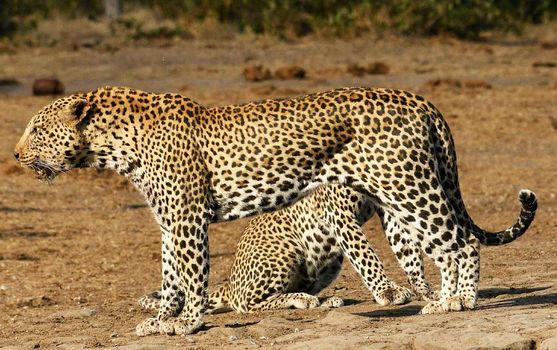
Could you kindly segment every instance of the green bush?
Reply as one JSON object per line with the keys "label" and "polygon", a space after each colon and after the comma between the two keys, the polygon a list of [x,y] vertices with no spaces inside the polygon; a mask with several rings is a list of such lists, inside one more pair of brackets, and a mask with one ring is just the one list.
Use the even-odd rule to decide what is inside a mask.
{"label": "green bush", "polygon": [[37,21],[58,14],[70,17],[82,17],[95,18],[103,13],[103,0],[0,0],[0,36],[10,36],[18,32],[27,31],[36,27]]}
{"label": "green bush", "polygon": [[539,23],[555,18],[557,11],[556,2],[551,0],[504,0],[500,1],[490,0],[424,0],[420,1],[404,0],[390,2],[391,6],[387,6],[389,17],[393,19],[395,27],[405,33],[432,34],[451,33],[461,38],[476,39],[482,31],[497,29],[505,31],[518,31],[524,23]]}
{"label": "green bush", "polygon": [[[124,0],[125,9],[141,7],[148,8],[167,18],[199,20],[209,17],[213,17],[224,23],[234,24],[239,30],[249,29],[257,33],[268,33],[281,36],[287,33],[302,35],[316,31],[324,30],[336,35],[342,35],[357,28],[369,28],[375,26],[391,28],[407,33],[428,35],[442,33],[451,33],[461,38],[476,39],[482,31],[496,29],[506,31],[519,30],[524,23],[540,23],[554,19],[557,15],[557,1],[552,0],[389,0],[213,0]],[[31,28],[37,20],[54,15],[96,18],[103,14],[103,0],[0,0],[0,36]]]}

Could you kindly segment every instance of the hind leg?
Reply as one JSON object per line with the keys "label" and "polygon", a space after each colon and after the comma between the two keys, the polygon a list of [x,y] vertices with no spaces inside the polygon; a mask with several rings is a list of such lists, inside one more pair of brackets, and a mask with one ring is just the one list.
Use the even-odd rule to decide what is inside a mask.
{"label": "hind leg", "polygon": [[437,267],[439,267],[441,276],[441,289],[439,301],[431,301],[422,308],[421,313],[423,314],[432,314],[445,313],[451,311],[460,311],[463,309],[453,302],[457,292],[458,278],[458,266],[455,260],[448,254],[441,254],[428,254],[434,261]]}
{"label": "hind leg", "polygon": [[380,218],[385,234],[400,266],[405,272],[412,289],[416,296],[426,301],[438,300],[440,296],[439,292],[432,289],[430,285],[425,278],[423,262],[421,252],[421,248],[416,243],[409,232],[398,223],[394,217],[379,209],[378,214]]}
{"label": "hind leg", "polygon": [[464,231],[459,227],[457,218],[452,207],[439,183],[432,172],[428,173],[429,180],[416,181],[411,174],[406,180],[402,176],[400,181],[405,183],[405,196],[393,195],[383,189],[376,190],[377,203],[380,203],[381,209],[389,215],[395,218],[396,222],[401,225],[403,229],[409,232],[414,242],[421,242],[421,247],[440,269],[442,281],[441,286],[440,300],[431,302],[423,308],[424,313],[436,313],[458,310],[452,304],[449,298],[456,295],[458,282],[458,265],[455,254],[467,245]]}
{"label": "hind leg", "polygon": [[[420,236],[425,243],[429,240],[423,239],[424,235],[421,231],[410,225],[405,225],[401,224],[394,214],[389,214],[384,211],[383,215],[390,220],[384,224],[386,228],[385,232],[389,237],[391,244],[399,262],[403,268],[407,273],[413,288],[418,289],[417,293],[426,293],[424,299],[430,301],[422,310],[422,314],[444,313],[450,311],[459,311],[462,309],[455,305],[453,298],[456,297],[458,286],[458,266],[457,261],[453,258],[452,253],[447,253],[437,248],[431,243],[427,244],[424,250],[425,254],[434,261],[435,265],[439,268],[441,276],[441,291],[432,291],[424,276],[423,267],[420,251],[415,241],[420,241]],[[410,243],[405,247],[401,247],[402,243]],[[397,233],[392,232],[398,232],[399,237],[396,237]]]}
{"label": "hind leg", "polygon": [[465,310],[474,309],[477,301],[479,283],[480,267],[479,243],[473,236],[468,244],[456,253],[456,259],[458,266],[458,286],[456,296],[452,297],[452,303],[455,308],[460,307],[460,309]]}
{"label": "hind leg", "polygon": [[383,265],[365,235],[356,221],[342,216],[332,216],[325,218],[329,227],[333,229],[340,245],[343,251],[348,257],[351,264],[360,275],[368,289],[372,292],[376,302],[382,305],[394,304],[397,305],[408,303],[412,297],[412,293],[409,289],[399,286],[385,276]]}
{"label": "hind leg", "polygon": [[[331,284],[337,277],[342,267],[343,257],[342,253],[340,251],[335,254],[330,254],[327,261],[323,267],[318,271],[316,280],[314,281],[314,285],[309,289],[309,294],[316,295]],[[337,308],[343,306],[344,302],[341,298],[334,296],[323,299],[320,302],[320,308]]]}
{"label": "hind leg", "polygon": [[437,265],[441,268],[442,282],[447,286],[442,289],[446,292],[441,295],[439,302],[432,302],[426,305],[422,311],[423,314],[442,313],[452,311],[459,311],[472,309],[476,306],[479,281],[480,260],[479,259],[479,242],[473,238],[461,248],[453,252],[441,252],[437,251],[437,257],[433,256]]}
{"label": "hind leg", "polygon": [[342,253],[340,251],[336,254],[330,254],[327,259],[327,262],[323,266],[316,274],[316,279],[312,283],[311,288],[302,288],[302,291],[306,291],[310,294],[315,295],[319,294],[322,290],[329,286],[337,277],[342,267],[343,257]]}
{"label": "hind leg", "polygon": [[[415,242],[422,242],[421,247],[427,255],[433,258],[436,264],[441,270],[442,279],[441,288],[441,299],[438,303],[443,306],[442,311],[448,309],[446,301],[455,292],[458,281],[456,263],[445,255],[458,251],[467,244],[465,232],[459,225],[458,216],[442,185],[438,173],[437,161],[433,147],[434,143],[423,124],[429,122],[427,117],[407,121],[424,133],[408,133],[408,143],[412,143],[412,152],[398,153],[394,151],[389,156],[384,152],[389,142],[396,142],[386,137],[385,142],[354,143],[346,147],[346,152],[339,153],[320,173],[321,177],[327,180],[333,178],[354,188],[367,196],[383,210],[396,218],[397,222],[410,232]],[[349,161],[351,152],[358,154],[367,154],[366,158],[355,163]],[[346,169],[353,170],[352,175],[346,175]],[[412,125],[406,125],[408,130]],[[336,166],[337,162],[343,167]]]}

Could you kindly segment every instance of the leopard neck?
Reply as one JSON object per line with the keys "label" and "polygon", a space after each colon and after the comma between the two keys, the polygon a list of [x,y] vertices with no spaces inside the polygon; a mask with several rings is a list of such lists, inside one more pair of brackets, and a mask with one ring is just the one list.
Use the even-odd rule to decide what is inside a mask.
{"label": "leopard neck", "polygon": [[[168,214],[160,206],[160,198],[163,194],[159,185],[161,181],[175,182],[186,174],[184,168],[188,166],[185,160],[197,147],[195,129],[205,108],[186,98],[175,94],[155,94],[120,88],[107,88],[88,93],[85,97],[90,103],[89,115],[80,126],[82,130],[84,156],[86,160],[83,165],[100,169],[110,169],[128,178],[146,198],[159,221]],[[181,135],[173,138],[172,135]]]}
{"label": "leopard neck", "polygon": [[112,89],[100,89],[84,95],[90,104],[87,114],[78,126],[81,130],[81,136],[83,163],[80,165],[101,169],[109,169],[127,177],[133,177],[134,172],[141,164],[141,156],[138,152],[139,144],[144,137],[144,127],[138,117],[138,108],[141,103],[128,98]]}

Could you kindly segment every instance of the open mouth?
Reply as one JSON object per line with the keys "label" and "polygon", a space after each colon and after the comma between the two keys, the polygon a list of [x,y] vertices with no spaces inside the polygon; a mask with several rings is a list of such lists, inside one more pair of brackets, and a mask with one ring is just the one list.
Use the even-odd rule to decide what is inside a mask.
{"label": "open mouth", "polygon": [[55,169],[49,165],[40,160],[35,160],[30,166],[30,167],[35,173],[38,180],[46,182],[51,183],[53,180],[60,172]]}

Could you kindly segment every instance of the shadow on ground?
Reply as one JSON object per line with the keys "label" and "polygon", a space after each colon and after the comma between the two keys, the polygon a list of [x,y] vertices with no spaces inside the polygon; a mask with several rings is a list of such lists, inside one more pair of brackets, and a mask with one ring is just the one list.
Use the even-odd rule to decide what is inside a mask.
{"label": "shadow on ground", "polygon": [[[506,300],[492,302],[486,305],[477,306],[476,310],[482,310],[518,306],[525,306],[546,305],[550,304],[557,305],[557,293],[551,293],[543,295],[532,295]],[[367,317],[400,317],[411,316],[420,314],[422,306],[418,305],[408,305],[394,309],[384,309],[361,313],[353,313],[356,315]],[[485,299],[494,298],[501,295],[513,295],[528,294],[549,289],[551,287],[547,286],[546,287],[528,288],[491,288],[485,289],[479,292],[479,299]],[[345,305],[357,304],[361,302],[357,300],[349,300]]]}
{"label": "shadow on ground", "polygon": [[544,286],[546,287],[526,288],[501,288],[497,287],[480,290],[478,294],[480,299],[488,299],[496,297],[502,295],[510,295],[525,294],[532,293],[549,289],[551,286]]}

